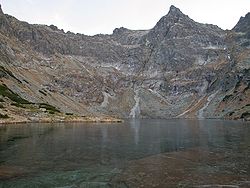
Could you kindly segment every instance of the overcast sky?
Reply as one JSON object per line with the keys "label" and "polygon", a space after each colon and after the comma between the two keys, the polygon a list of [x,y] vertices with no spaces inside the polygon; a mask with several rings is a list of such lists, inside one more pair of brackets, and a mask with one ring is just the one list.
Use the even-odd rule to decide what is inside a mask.
{"label": "overcast sky", "polygon": [[1,5],[4,12],[14,16],[20,20],[26,21],[32,23],[46,24],[48,25],[53,24],[66,31],[70,30],[70,31],[91,35],[102,33],[105,34],[110,34],[116,27],[125,27],[131,29],[149,29],[153,27],[160,18],[168,13],[170,5],[173,5],[181,9],[182,12],[194,20],[203,23],[208,23],[215,24],[224,29],[231,29],[238,21],[241,16],[245,16],[246,12],[250,12],[250,0],[0,0]]}

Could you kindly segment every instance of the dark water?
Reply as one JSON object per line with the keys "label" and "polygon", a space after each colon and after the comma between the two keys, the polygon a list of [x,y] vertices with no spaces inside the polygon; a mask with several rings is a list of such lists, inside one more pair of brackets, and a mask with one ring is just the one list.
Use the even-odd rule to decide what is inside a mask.
{"label": "dark water", "polygon": [[113,178],[120,174],[130,161],[140,159],[161,153],[167,153],[183,151],[193,148],[204,148],[210,151],[227,153],[232,158],[238,162],[235,168],[239,168],[246,175],[250,175],[250,124],[242,122],[234,121],[204,120],[200,121],[196,120],[129,120],[121,124],[83,124],[79,123],[59,124],[34,124],[12,125],[4,126],[0,127],[0,187],[90,187],[127,187],[122,184],[116,185],[111,183]]}

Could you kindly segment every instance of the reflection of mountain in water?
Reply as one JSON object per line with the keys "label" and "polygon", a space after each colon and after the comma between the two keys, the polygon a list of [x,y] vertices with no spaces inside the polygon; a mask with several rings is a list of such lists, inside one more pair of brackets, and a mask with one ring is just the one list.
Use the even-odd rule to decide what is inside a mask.
{"label": "reflection of mountain in water", "polygon": [[[175,178],[181,176],[185,177],[196,172],[196,176],[191,177],[197,181],[193,182],[188,178],[182,179],[192,184],[195,183],[200,184],[209,177],[220,176],[220,177],[229,175],[231,179],[224,179],[225,182],[233,182],[237,184],[238,178],[247,178],[249,158],[249,128],[246,123],[230,121],[206,120],[138,120],[134,119],[121,124],[98,124],[94,125],[90,124],[57,124],[53,125],[45,124],[23,125],[24,126],[16,125],[8,126],[4,129],[0,128],[1,132],[0,149],[0,186],[7,187],[15,186],[24,187],[30,185],[34,187],[59,187],[73,185],[81,188],[80,184],[93,183],[97,182],[107,184],[113,183],[117,184],[119,177],[132,186],[131,183],[136,183],[136,188],[139,183],[146,185],[151,182],[139,181],[134,182],[133,177],[142,178],[139,173],[152,174],[151,178],[143,178],[148,181],[156,181],[158,177],[173,178],[172,183],[176,185],[179,181]],[[13,140],[10,145],[9,140],[17,136],[22,139]],[[215,178],[215,182],[223,181]],[[164,180],[157,183],[161,183],[164,184]],[[166,173],[170,176],[165,177]],[[211,178],[207,179],[211,182]]]}

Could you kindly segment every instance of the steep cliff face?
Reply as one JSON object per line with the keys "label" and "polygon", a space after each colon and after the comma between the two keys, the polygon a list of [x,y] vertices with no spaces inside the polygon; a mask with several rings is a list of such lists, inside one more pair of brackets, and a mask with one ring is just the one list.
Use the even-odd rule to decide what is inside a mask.
{"label": "steep cliff face", "polygon": [[241,17],[239,21],[233,29],[234,31],[239,32],[249,32],[250,28],[250,24],[249,26],[250,20],[250,13],[249,13],[244,16],[246,17]]}
{"label": "steep cliff face", "polygon": [[[135,31],[124,28],[116,28],[112,35],[101,35],[89,36],[68,32],[66,33],[55,26],[33,25],[21,21],[0,11],[0,47],[1,85],[4,85],[24,99],[33,103],[47,103],[52,105],[63,112],[85,115],[99,115],[103,114],[121,117],[131,117],[170,118],[174,117],[187,118],[249,118],[249,66],[250,62],[249,43],[249,16],[242,18],[232,31],[225,31],[216,26],[212,25],[197,23],[181,12],[178,8],[171,6],[167,15],[161,18],[152,30],[143,30]],[[9,102],[2,96],[6,113],[17,113],[21,110],[17,107],[10,110]]]}

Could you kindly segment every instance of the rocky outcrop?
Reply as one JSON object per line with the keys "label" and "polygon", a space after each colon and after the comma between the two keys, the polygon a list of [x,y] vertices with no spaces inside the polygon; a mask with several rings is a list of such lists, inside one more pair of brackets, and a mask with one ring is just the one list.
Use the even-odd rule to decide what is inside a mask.
{"label": "rocky outcrop", "polygon": [[6,34],[8,36],[10,36],[12,32],[11,29],[11,28],[7,19],[5,15],[2,10],[1,5],[0,6],[0,32]]}
{"label": "rocky outcrop", "polygon": [[244,16],[246,17],[241,17],[239,21],[236,25],[232,30],[232,31],[236,32],[235,36],[235,40],[237,40],[237,41],[242,47],[246,47],[249,48],[250,46],[250,13],[249,13]]}
{"label": "rocky outcrop", "polygon": [[250,24],[249,26],[250,20],[250,13],[249,13],[244,16],[246,17],[241,17],[239,21],[233,29],[234,31],[239,32],[249,32],[250,30]]}
{"label": "rocky outcrop", "polygon": [[[32,25],[0,12],[0,64],[3,68],[1,74],[1,83],[6,85],[13,91],[25,99],[34,103],[49,103],[63,112],[81,115],[109,115],[118,117],[147,118],[217,118],[248,119],[249,109],[249,66],[250,62],[248,38],[249,14],[244,18],[242,18],[232,31],[225,31],[214,25],[197,23],[172,5],[168,14],[161,18],[157,24],[150,30],[130,30],[122,27],[115,29],[111,35],[103,35],[87,36],[82,34],[66,33],[53,25]],[[8,112],[8,105],[3,106]]]}

